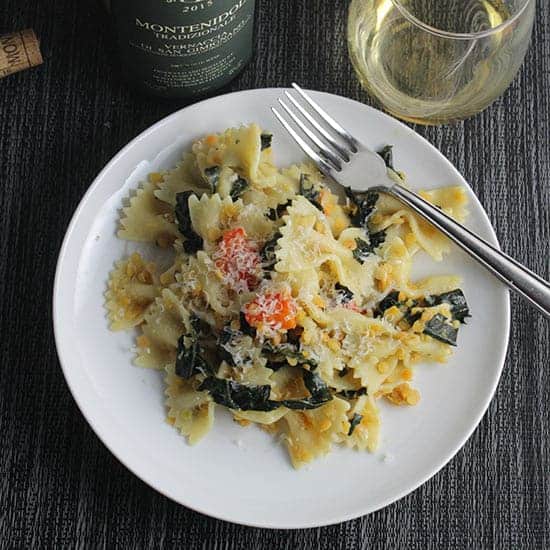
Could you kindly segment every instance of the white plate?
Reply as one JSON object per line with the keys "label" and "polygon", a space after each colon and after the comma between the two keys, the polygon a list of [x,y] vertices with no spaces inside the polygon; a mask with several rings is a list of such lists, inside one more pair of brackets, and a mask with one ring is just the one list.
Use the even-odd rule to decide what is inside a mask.
{"label": "white plate", "polygon": [[[505,357],[509,328],[509,298],[504,287],[457,249],[441,264],[421,260],[421,270],[427,273],[456,273],[464,276],[463,286],[474,317],[460,332],[458,350],[448,365],[419,366],[416,381],[423,398],[417,407],[401,408],[382,404],[382,444],[377,454],[336,448],[330,455],[299,471],[293,470],[284,450],[271,436],[254,427],[241,428],[218,408],[214,430],[198,445],[192,448],[165,420],[161,374],[132,367],[133,334],[109,332],[102,300],[107,278],[115,260],[140,247],[115,238],[119,209],[130,188],[135,188],[148,172],[171,167],[194,138],[253,120],[275,133],[274,149],[279,166],[303,159],[268,109],[283,92],[274,88],[236,93],[211,99],[179,111],[151,127],[123,149],[98,176],[80,204],[69,227],[59,258],[54,291],[54,323],[58,353],[67,382],[85,418],[112,453],[141,479],[175,501],[206,514],[237,523],[273,528],[304,528],[336,523],[375,511],[409,493],[436,473],[462,446],[480,421],[496,388]],[[430,144],[401,123],[363,104],[329,94],[313,93],[316,100],[371,148],[393,143],[397,166],[406,172],[413,188],[460,184],[468,186],[451,164]],[[487,215],[469,187],[471,203],[468,226],[494,244],[498,244]]]}

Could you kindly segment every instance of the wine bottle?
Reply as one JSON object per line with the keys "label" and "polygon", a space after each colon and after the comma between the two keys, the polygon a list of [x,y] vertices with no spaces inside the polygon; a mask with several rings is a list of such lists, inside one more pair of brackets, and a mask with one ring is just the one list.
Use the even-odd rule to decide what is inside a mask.
{"label": "wine bottle", "polygon": [[160,96],[186,98],[208,94],[226,84],[241,72],[252,56],[253,27],[255,0],[111,0],[111,10],[117,35],[123,72],[132,85],[144,92]]}

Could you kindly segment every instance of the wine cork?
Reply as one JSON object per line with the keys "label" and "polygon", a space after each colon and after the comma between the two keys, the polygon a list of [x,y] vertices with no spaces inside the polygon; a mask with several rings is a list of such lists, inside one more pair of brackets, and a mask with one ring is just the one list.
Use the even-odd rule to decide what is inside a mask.
{"label": "wine cork", "polygon": [[32,29],[26,30],[1,36],[0,39],[0,79],[14,73],[43,64],[43,59],[40,50],[39,40]]}

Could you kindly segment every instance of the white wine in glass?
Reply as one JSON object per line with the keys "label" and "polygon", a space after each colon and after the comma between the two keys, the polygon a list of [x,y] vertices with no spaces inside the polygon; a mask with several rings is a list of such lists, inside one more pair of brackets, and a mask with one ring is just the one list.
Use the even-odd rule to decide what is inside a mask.
{"label": "white wine in glass", "polygon": [[352,0],[349,13],[348,36],[351,59],[362,85],[388,111],[399,118],[424,124],[441,124],[466,118],[483,110],[505,91],[519,70],[528,47],[535,15],[535,0]]}

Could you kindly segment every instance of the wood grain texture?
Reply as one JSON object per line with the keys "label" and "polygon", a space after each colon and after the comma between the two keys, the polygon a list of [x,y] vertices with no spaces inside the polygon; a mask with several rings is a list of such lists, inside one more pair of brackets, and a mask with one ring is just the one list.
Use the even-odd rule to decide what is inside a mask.
{"label": "wood grain texture", "polygon": [[[550,382],[550,324],[514,297],[510,348],[502,381],[486,416],[467,444],[441,472],[414,493],[378,513],[332,527],[300,531],[274,531],[246,528],[201,516],[162,497],[124,468],[97,439],[79,412],[64,381],[56,355],[52,332],[51,297],[56,258],[65,230],[77,204],[98,171],[128,141],[155,121],[183,106],[184,102],[163,102],[133,94],[119,79],[107,20],[90,1],[58,0],[28,1],[4,0],[0,12],[0,33],[33,27],[43,39],[44,66],[0,80],[0,403],[0,548],[200,548],[222,550],[233,548],[329,549],[388,548],[546,548],[550,546]],[[540,0],[533,43],[524,68],[508,92],[484,113],[461,124],[435,128],[416,128],[457,166],[473,186],[489,214],[505,250],[549,279],[550,205],[550,7],[547,0]],[[255,60],[228,90],[287,85],[294,79],[307,86],[370,102],[351,72],[344,39],[347,5],[344,0],[258,0],[257,45]]]}

